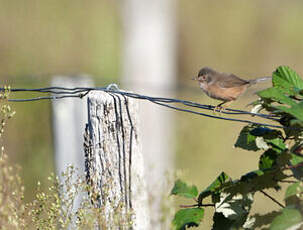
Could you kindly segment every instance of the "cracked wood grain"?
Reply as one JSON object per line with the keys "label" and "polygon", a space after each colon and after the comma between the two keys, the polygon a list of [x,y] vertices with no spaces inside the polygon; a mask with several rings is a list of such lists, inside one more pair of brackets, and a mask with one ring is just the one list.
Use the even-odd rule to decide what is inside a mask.
{"label": "cracked wood grain", "polygon": [[85,166],[87,182],[90,187],[90,192],[91,199],[94,205],[99,208],[104,208],[104,215],[107,223],[105,229],[150,229],[149,220],[148,205],[143,162],[138,130],[138,103],[133,99],[128,98],[124,96],[97,91],[89,92],[88,99],[88,121],[84,136]]}

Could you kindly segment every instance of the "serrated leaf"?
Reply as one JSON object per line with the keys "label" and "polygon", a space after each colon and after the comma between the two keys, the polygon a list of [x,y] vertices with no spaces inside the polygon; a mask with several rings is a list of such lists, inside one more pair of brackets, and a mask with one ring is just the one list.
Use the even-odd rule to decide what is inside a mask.
{"label": "serrated leaf", "polygon": [[250,172],[249,172],[242,176],[240,180],[243,181],[248,181],[257,177],[264,175],[265,171],[264,173],[265,170],[255,170]]}
{"label": "serrated leaf", "polygon": [[266,151],[261,155],[259,162],[259,168],[260,170],[269,169],[276,165],[276,162],[278,158],[278,156],[277,152],[271,149],[270,149]]}
{"label": "serrated leaf", "polygon": [[231,179],[226,173],[222,172],[206,189],[199,194],[198,201],[199,204],[202,204],[202,200],[206,197],[210,195],[217,190],[223,185],[231,181]]}
{"label": "serrated leaf", "polygon": [[[281,215],[280,215],[275,218],[270,226],[270,230],[280,230],[295,229],[299,229],[300,225],[300,222],[301,224],[303,220],[301,214],[298,210],[294,208],[290,208],[286,207],[287,208],[284,208]],[[298,226],[298,228],[291,228],[295,226]]]}
{"label": "serrated leaf", "polygon": [[290,120],[290,126],[302,126],[303,128],[303,121],[298,120],[294,119]]}
{"label": "serrated leaf", "polygon": [[220,200],[215,206],[216,210],[213,219],[214,223],[213,226],[213,230],[215,229],[219,230],[224,229],[238,229],[246,223],[249,212],[251,208],[251,205],[253,201],[253,197],[252,194],[242,195],[241,194],[233,195],[225,193],[220,193]]}
{"label": "serrated leaf", "polygon": [[282,90],[286,93],[290,95],[293,95],[300,92],[303,88],[303,81],[301,77],[293,70],[287,66],[279,66],[273,73],[273,77],[272,82],[273,80],[273,86]]}
{"label": "serrated leaf", "polygon": [[265,169],[263,170],[256,170],[248,173],[244,175],[237,181],[233,181],[233,182],[230,186],[226,186],[223,190],[223,192],[234,194],[239,194],[237,193],[244,194],[251,193],[265,189],[270,188],[277,188],[278,184],[278,180],[279,182],[287,177],[282,171],[270,169]]}
{"label": "serrated leaf", "polygon": [[204,209],[202,208],[190,208],[186,209],[182,209],[177,212],[174,217],[173,222],[174,225],[176,230],[185,230],[187,226],[188,227],[199,226],[199,225],[203,218],[204,214]]}
{"label": "serrated leaf", "polygon": [[299,182],[295,183],[289,186],[288,187],[286,191],[284,199],[286,200],[287,199],[293,196],[297,196],[295,195],[300,194],[303,192],[303,182]]}
{"label": "serrated leaf", "polygon": [[287,149],[285,143],[284,145],[284,141],[280,138],[276,138],[272,139],[265,139],[265,141],[266,143],[271,145],[273,149],[274,150],[279,153],[281,153],[281,152],[286,150]]}
{"label": "serrated leaf", "polygon": [[260,136],[264,137],[268,139],[271,139],[279,137],[282,135],[281,131],[273,129],[271,129],[267,127],[255,127],[257,128],[253,128],[250,132],[252,135],[256,136]]}
{"label": "serrated leaf", "polygon": [[291,153],[291,157],[290,161],[291,165],[296,165],[302,162],[303,162],[303,156],[299,154]]}
{"label": "serrated leaf", "polygon": [[292,106],[297,104],[296,102],[287,96],[280,90],[276,88],[272,87],[273,88],[270,88],[257,92],[257,95],[261,97],[263,99],[269,99],[273,101],[280,102],[278,103],[286,104]]}
{"label": "serrated leaf", "polygon": [[195,198],[198,194],[198,190],[196,186],[194,185],[190,186],[188,185],[184,182],[180,180],[177,180],[171,192],[172,195],[176,195],[181,196],[188,198]]}
{"label": "serrated leaf", "polygon": [[[253,202],[253,195],[250,193],[244,196],[240,194],[233,195],[222,192],[220,195],[220,201],[215,204],[215,206],[216,212],[221,213],[227,218],[235,220],[237,220],[248,214],[250,209]],[[243,225],[245,221],[246,220],[244,220]]]}
{"label": "serrated leaf", "polygon": [[247,126],[245,126],[241,131],[236,142],[234,146],[240,148],[247,150],[256,151],[260,149],[256,146],[256,144],[255,139],[256,141],[256,136],[255,136],[250,133],[255,127]]}
{"label": "serrated leaf", "polygon": [[253,228],[248,228],[251,229],[267,229],[262,227],[264,227],[267,226],[272,223],[273,219],[277,217],[277,216],[281,214],[281,211],[273,211],[265,214],[260,214],[258,213],[253,215],[252,218],[256,219],[255,220],[255,224],[254,222]]}
{"label": "serrated leaf", "polygon": [[229,230],[234,229],[233,226],[235,220],[231,220],[225,217],[224,216],[222,213],[219,213],[215,212],[213,218],[213,223],[212,230],[223,230],[221,229]]}
{"label": "serrated leaf", "polygon": [[[297,165],[303,162],[303,156],[302,156],[299,154],[291,153],[290,165],[293,166]],[[301,166],[297,167],[291,168],[291,172],[292,171],[295,178],[299,180],[301,180],[303,177],[303,166]]]}
{"label": "serrated leaf", "polygon": [[291,106],[292,107],[278,106],[273,106],[273,107],[286,113],[290,114],[301,121],[303,121],[303,106],[300,102],[300,104],[296,104]]}

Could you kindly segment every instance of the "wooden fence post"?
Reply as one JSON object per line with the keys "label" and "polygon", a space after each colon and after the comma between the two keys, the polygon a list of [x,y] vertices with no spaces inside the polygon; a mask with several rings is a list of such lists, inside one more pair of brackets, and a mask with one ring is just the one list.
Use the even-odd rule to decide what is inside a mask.
{"label": "wooden fence post", "polygon": [[93,91],[88,94],[88,122],[85,132],[85,144],[84,142],[86,173],[87,181],[90,186],[90,195],[95,206],[103,209],[104,213],[106,226],[102,225],[102,229],[150,229],[147,194],[144,178],[144,169],[138,130],[138,105],[135,100],[119,95],[97,91]]}

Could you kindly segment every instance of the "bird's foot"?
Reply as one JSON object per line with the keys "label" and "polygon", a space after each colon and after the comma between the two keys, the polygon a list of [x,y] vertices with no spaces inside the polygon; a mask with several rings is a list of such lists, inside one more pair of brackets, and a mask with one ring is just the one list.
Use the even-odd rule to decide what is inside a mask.
{"label": "bird's foot", "polygon": [[222,113],[220,112],[224,111],[225,108],[219,105],[215,106],[215,108],[213,109],[213,113],[216,114],[217,112]]}

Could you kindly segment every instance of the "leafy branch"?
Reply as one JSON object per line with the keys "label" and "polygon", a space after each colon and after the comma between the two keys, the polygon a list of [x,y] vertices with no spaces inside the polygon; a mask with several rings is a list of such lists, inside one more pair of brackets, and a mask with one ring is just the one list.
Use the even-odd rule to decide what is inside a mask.
{"label": "leafy branch", "polygon": [[[276,117],[276,122],[283,126],[283,129],[275,129],[255,124],[248,125],[243,127],[234,146],[240,148],[250,151],[263,151],[258,162],[258,169],[247,173],[236,180],[232,180],[230,176],[223,172],[205,189],[199,193],[195,185],[190,186],[181,180],[177,180],[171,193],[173,195],[194,199],[195,203],[191,205],[181,205],[181,209],[177,212],[173,221],[175,229],[182,230],[188,227],[193,227],[198,226],[203,219],[205,207],[211,206],[215,207],[213,219],[213,225],[212,229],[252,229],[263,224],[270,224],[270,229],[299,229],[303,224],[303,200],[302,196],[303,192],[303,132],[303,80],[295,71],[285,66],[280,66],[272,73],[272,80],[273,86],[269,88],[258,92],[259,99],[252,103],[254,106],[253,111],[259,112],[263,110],[268,114]],[[260,215],[250,216],[250,210],[254,200],[254,193],[260,192],[281,208],[280,212],[272,216],[269,223]],[[288,187],[286,191],[283,204],[263,190],[268,189],[273,189],[278,192],[282,183],[292,183]],[[206,197],[211,197],[212,204],[203,204]]]}

